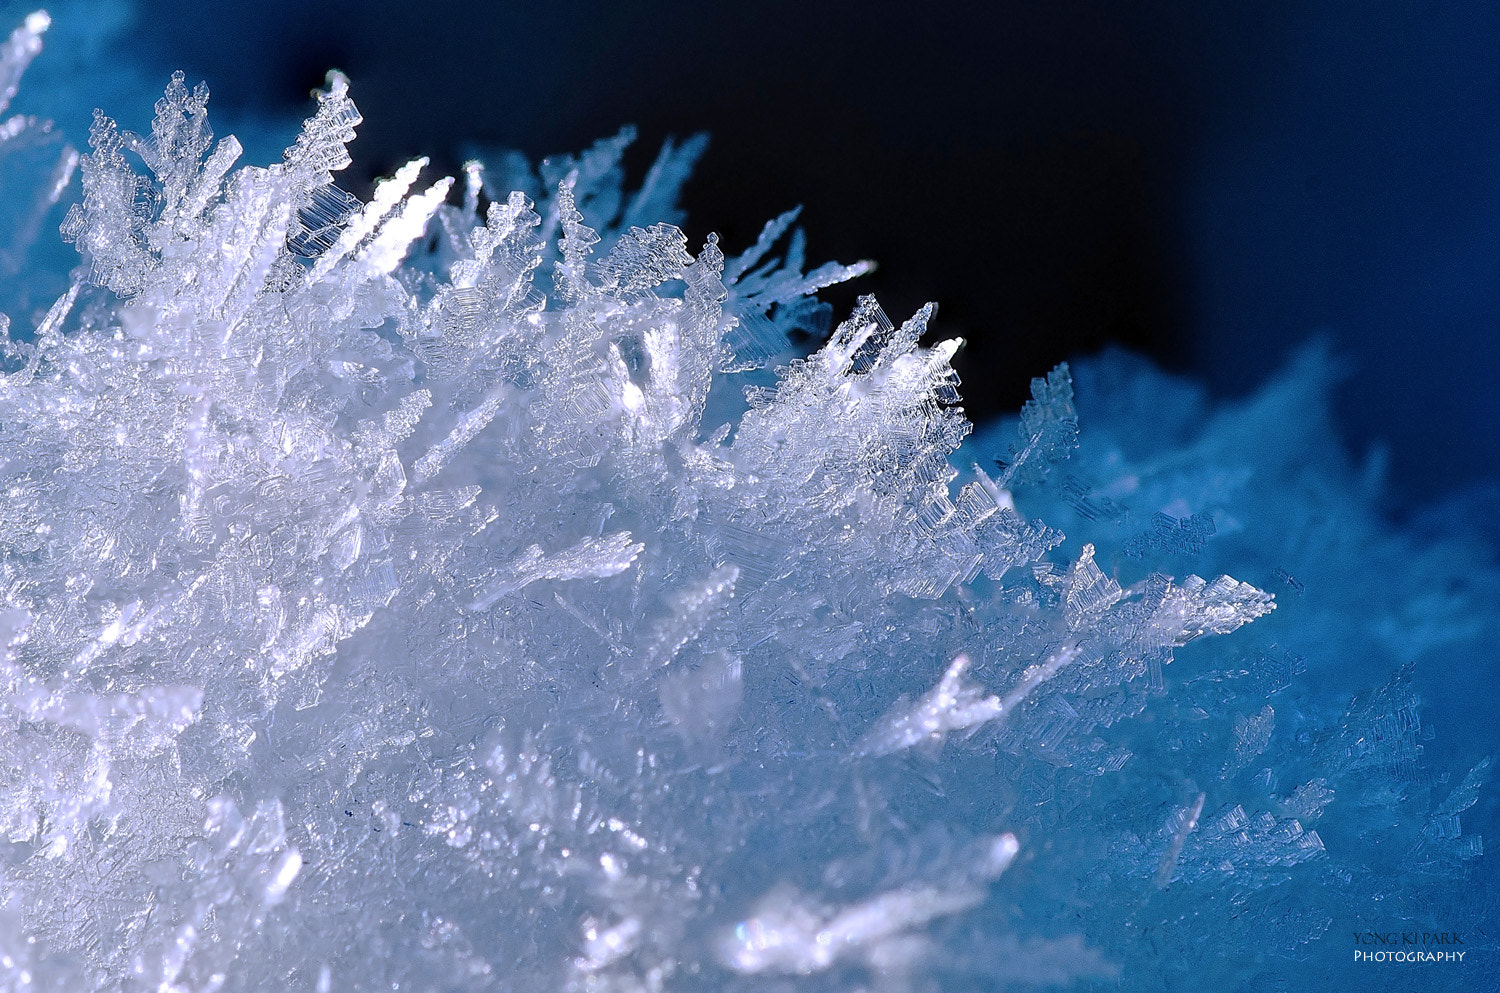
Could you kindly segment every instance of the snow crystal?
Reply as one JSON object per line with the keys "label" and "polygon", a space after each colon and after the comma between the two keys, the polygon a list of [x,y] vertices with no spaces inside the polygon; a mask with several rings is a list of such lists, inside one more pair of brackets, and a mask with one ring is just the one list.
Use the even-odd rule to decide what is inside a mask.
{"label": "snow crystal", "polygon": [[[83,156],[40,120],[18,116],[0,128],[0,266],[26,276],[0,291],[0,770],[0,985],[7,989],[926,990],[1100,982],[1137,988],[1267,985],[1290,960],[1313,985],[1334,986],[1333,925],[1470,929],[1483,856],[1474,824],[1489,760],[1449,789],[1428,763],[1415,664],[1493,644],[1496,570],[1450,550],[1427,554],[1377,522],[1364,486],[1317,459],[1324,361],[1313,353],[1253,401],[1212,411],[1190,388],[1117,356],[1062,366],[1038,380],[1017,424],[971,438],[951,364],[960,340],[924,344],[932,306],[897,324],[868,295],[835,327],[816,291],[870,271],[869,263],[808,265],[795,210],[772,220],[743,252],[686,238],[675,199],[705,141],[668,142],[635,193],[621,185],[629,129],[574,157],[466,165],[461,192],[409,162],[362,201],[334,184],[362,116],[336,72],[283,159],[241,166],[242,143],[209,127],[208,88],[176,74],[140,134],[98,113]],[[0,49],[0,107],[10,103],[49,23],[33,14]],[[69,275],[37,262],[49,217],[83,260]],[[1258,955],[1275,921],[1305,921],[1303,937]],[[822,341],[797,355],[791,331]],[[1300,594],[1277,608],[1270,584]]]}

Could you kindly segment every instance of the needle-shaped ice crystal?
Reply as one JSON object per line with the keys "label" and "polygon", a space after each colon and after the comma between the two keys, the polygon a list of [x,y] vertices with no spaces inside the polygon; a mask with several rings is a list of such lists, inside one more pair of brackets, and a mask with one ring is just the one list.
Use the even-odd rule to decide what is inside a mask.
{"label": "needle-shaped ice crystal", "polygon": [[862,901],[841,905],[825,903],[790,886],[777,887],[760,900],[751,916],[737,924],[719,940],[721,961],[739,973],[771,973],[809,975],[849,959],[882,969],[899,969],[911,965],[928,947],[917,930],[934,920],[971,909],[984,901],[984,883],[998,878],[1008,868],[1020,847],[1015,837],[1009,834],[989,838],[966,874],[946,885],[917,883],[891,889]]}
{"label": "needle-shaped ice crystal", "polygon": [[964,678],[972,662],[966,654],[956,657],[937,684],[914,705],[899,704],[878,721],[854,746],[855,756],[883,756],[917,746],[938,746],[952,732],[972,729],[1008,713],[1025,700],[1036,687],[1050,678],[1079,655],[1077,646],[1070,646],[1056,652],[1045,661],[1027,669],[1014,688],[1003,696],[985,695],[985,690]]}

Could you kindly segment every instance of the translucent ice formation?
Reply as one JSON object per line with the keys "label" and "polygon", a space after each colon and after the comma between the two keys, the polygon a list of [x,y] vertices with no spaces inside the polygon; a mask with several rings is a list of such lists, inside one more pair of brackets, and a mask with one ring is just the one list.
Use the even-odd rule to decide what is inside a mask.
{"label": "translucent ice formation", "polygon": [[[689,242],[667,219],[700,142],[666,146],[637,193],[621,194],[622,136],[542,166],[536,203],[470,167],[456,205],[447,178],[419,188],[420,160],[398,170],[365,204],[333,184],[360,116],[336,72],[281,163],[239,167],[240,145],[210,131],[206,89],[174,76],[145,134],[98,115],[82,159],[38,121],[14,117],[0,133],[8,243],[24,253],[78,171],[82,191],[61,226],[84,260],[54,302],[10,291],[0,391],[0,770],[0,986],[15,990],[947,990],[1095,981],[1143,988],[1330,976],[1334,922],[1469,928],[1482,845],[1461,823],[1482,792],[1486,762],[1448,789],[1424,769],[1410,664],[1430,649],[1466,653],[1493,625],[1494,570],[1426,605],[1405,539],[1382,534],[1342,469],[1302,458],[1316,435],[1317,359],[1246,407],[1209,414],[1193,391],[1113,358],[1079,376],[1106,418],[1081,432],[1068,368],[1038,380],[1013,435],[973,449],[996,473],[952,466],[968,431],[949,362],[959,342],[921,346],[930,307],[898,327],[867,297],[813,355],[793,357],[787,332],[828,330],[813,293],[868,266],[806,266],[790,213],[737,256]],[[1226,572],[1290,590],[1300,616],[1269,641],[1214,639],[1167,670],[1178,649],[1269,614],[1273,595]],[[47,24],[36,15],[0,51],[0,94],[8,101]],[[1347,652],[1395,676],[1356,697]],[[1452,624],[1380,627],[1403,612]],[[1485,964],[1434,978],[1472,985]]]}

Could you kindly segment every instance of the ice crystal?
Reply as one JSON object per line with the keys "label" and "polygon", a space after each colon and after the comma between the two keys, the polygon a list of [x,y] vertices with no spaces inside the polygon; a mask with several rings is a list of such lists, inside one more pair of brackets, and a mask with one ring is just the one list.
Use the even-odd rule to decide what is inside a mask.
{"label": "ice crystal", "polygon": [[[667,144],[638,192],[622,193],[620,159],[630,131],[532,171],[514,162],[419,186],[424,161],[403,166],[364,202],[334,184],[361,116],[336,72],[282,162],[240,167],[241,144],[209,127],[207,87],[173,75],[146,134],[97,114],[82,158],[38,120],[14,117],[0,132],[8,264],[16,270],[80,172],[61,230],[83,258],[55,302],[9,291],[0,392],[0,769],[0,976],[6,989],[930,990],[1066,983],[1251,983],[1298,965],[1317,979],[1334,969],[1317,942],[1347,915],[1465,913],[1443,895],[1481,860],[1482,845],[1461,820],[1483,791],[1487,759],[1449,790],[1426,768],[1410,663],[1429,649],[1468,650],[1493,620],[1404,634],[1372,620],[1400,615],[1429,584],[1367,578],[1416,553],[1377,528],[1346,475],[1294,454],[1325,443],[1306,412],[1322,369],[1316,356],[1248,406],[1208,414],[1190,390],[1113,358],[1071,369],[1037,379],[1011,439],[968,441],[949,341],[923,346],[931,307],[897,326],[867,296],[810,356],[791,351],[789,331],[828,331],[815,291],[866,272],[868,264],[807,266],[793,211],[736,256],[677,229],[676,194],[704,143]],[[1274,595],[1229,573],[1295,587],[1300,618],[1260,640],[1213,639],[1167,673],[1180,648],[1266,617]],[[0,104],[10,101],[48,23],[34,14],[0,51]],[[1259,957],[1215,951],[1190,933],[1251,948],[1257,925],[1303,921]],[[1345,652],[1391,663],[1385,685],[1350,685]],[[1449,593],[1427,612],[1479,618],[1479,594]],[[1380,873],[1374,851],[1402,858],[1404,880]]]}

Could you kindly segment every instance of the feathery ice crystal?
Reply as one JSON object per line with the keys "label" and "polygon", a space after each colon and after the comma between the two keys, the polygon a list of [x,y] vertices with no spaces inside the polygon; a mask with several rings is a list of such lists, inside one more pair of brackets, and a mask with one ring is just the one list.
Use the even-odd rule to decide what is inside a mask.
{"label": "feathery ice crystal", "polygon": [[[1493,570],[1419,608],[1438,622],[1416,637],[1398,621],[1431,580],[1389,564],[1422,559],[1411,539],[1381,531],[1346,469],[1301,454],[1329,442],[1316,413],[1327,363],[1314,353],[1256,402],[1210,414],[1195,392],[1117,357],[1082,366],[1078,386],[1107,416],[1080,434],[1068,367],[1041,379],[1012,433],[962,450],[994,470],[953,468],[968,431],[949,362],[960,342],[919,345],[931,308],[896,327],[868,297],[834,331],[812,294],[869,266],[805,266],[791,212],[730,258],[712,236],[695,252],[677,226],[676,195],[703,141],[666,145],[637,193],[622,195],[619,159],[630,133],[542,165],[535,203],[471,165],[455,206],[447,178],[414,192],[422,161],[403,167],[364,203],[333,185],[360,116],[336,72],[282,163],[241,167],[234,137],[212,138],[204,88],[174,76],[145,135],[98,114],[83,157],[41,121],[16,116],[0,132],[8,288],[0,395],[0,677],[0,988],[8,990],[947,990],[1064,984],[1168,988],[1333,977],[1350,930],[1471,930],[1470,961],[1432,981],[1481,986],[1481,845],[1458,821],[1479,796],[1487,759],[1454,786],[1424,769],[1411,663],[1433,652],[1478,652]],[[61,233],[83,256],[60,298],[35,302],[29,253],[70,197]],[[0,110],[39,47],[46,16],[33,15],[0,53]],[[1287,591],[1294,621],[1175,652],[1269,614],[1274,597],[1229,572]],[[1350,656],[1395,676],[1357,696]],[[789,331],[828,336],[816,353],[792,357]],[[1365,988],[1411,979],[1366,971]]]}

